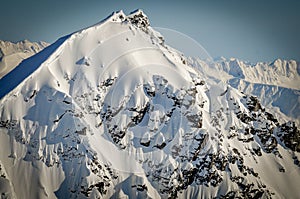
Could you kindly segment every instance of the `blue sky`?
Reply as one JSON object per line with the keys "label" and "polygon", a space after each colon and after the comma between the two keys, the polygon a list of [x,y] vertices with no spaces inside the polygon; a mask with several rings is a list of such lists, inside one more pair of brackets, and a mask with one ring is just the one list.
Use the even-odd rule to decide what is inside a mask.
{"label": "blue sky", "polygon": [[233,57],[252,62],[261,61],[272,61],[277,58],[292,59],[300,60],[300,1],[292,0],[266,0],[262,1],[256,0],[247,1],[237,0],[203,0],[188,1],[166,0],[162,1],[154,0],[113,0],[109,1],[93,0],[28,0],[26,1],[20,0],[1,1],[0,24],[0,39],[4,40],[17,41],[27,39],[34,41],[38,41],[43,40],[51,43],[60,37],[98,22],[109,15],[114,11],[122,9],[126,14],[138,8],[143,9],[150,19],[151,26],[173,29],[189,36],[194,39],[202,45],[212,57],[224,56],[228,58]]}

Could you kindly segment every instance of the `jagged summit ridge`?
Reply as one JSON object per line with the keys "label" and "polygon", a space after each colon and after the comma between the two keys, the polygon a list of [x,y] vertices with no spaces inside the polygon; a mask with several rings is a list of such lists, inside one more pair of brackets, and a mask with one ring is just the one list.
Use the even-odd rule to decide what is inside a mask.
{"label": "jagged summit ridge", "polygon": [[74,32],[73,35],[76,35],[82,33],[82,31],[87,31],[94,28],[101,27],[103,24],[111,22],[131,23],[135,25],[140,28],[142,28],[140,27],[147,28],[149,25],[150,27],[150,22],[146,14],[140,9],[136,9],[136,10],[127,15],[123,12],[123,10],[116,11],[114,12],[106,18],[95,24],[87,28]]}
{"label": "jagged summit ridge", "polygon": [[[220,198],[239,197],[248,198],[293,197],[299,195],[298,187],[299,179],[293,177],[299,174],[299,131],[295,123],[287,121],[281,122],[271,113],[266,110],[256,97],[245,95],[223,82],[212,78],[215,74],[206,75],[179,52],[164,44],[162,36],[149,26],[149,20],[140,10],[127,16],[120,12],[115,13],[102,22],[64,37],[31,59],[36,63],[33,71],[8,92],[3,94],[0,105],[0,149],[0,182],[5,188],[2,195],[20,198],[64,198],[120,198],[124,197],[149,198]],[[16,75],[14,70],[9,77]],[[25,178],[19,178],[18,172]]]}

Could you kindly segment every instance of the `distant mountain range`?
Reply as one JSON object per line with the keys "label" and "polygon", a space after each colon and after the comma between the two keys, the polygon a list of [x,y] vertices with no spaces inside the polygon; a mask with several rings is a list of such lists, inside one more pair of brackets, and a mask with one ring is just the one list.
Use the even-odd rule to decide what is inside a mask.
{"label": "distant mountain range", "polygon": [[1,41],[0,39],[0,78],[1,78],[12,70],[23,60],[35,54],[43,49],[49,45],[48,43],[44,42],[31,42],[27,40],[22,41],[15,43],[7,41]]}
{"label": "distant mountain range", "polygon": [[21,63],[12,71],[0,79],[0,192],[2,197],[15,198],[273,198],[297,198],[300,194],[300,162],[299,100],[299,64],[295,61],[276,60],[272,63],[258,63],[254,65],[235,59],[220,58],[214,61],[206,61],[195,58],[187,58],[180,52],[166,45],[163,36],[151,27],[147,16],[141,10],[137,10],[126,16],[122,11],[114,13],[99,23],[63,37]]}
{"label": "distant mountain range", "polygon": [[263,62],[252,64],[234,58],[228,59],[221,57],[211,62],[190,58],[189,60],[191,64],[196,66],[204,75],[214,74],[214,78],[228,83],[228,84],[246,94],[257,96],[263,105],[271,109],[275,114],[279,113],[279,114],[283,113],[294,121],[295,121],[299,127],[300,117],[299,94],[300,86],[300,64],[294,60],[284,60],[278,59],[271,63]]}

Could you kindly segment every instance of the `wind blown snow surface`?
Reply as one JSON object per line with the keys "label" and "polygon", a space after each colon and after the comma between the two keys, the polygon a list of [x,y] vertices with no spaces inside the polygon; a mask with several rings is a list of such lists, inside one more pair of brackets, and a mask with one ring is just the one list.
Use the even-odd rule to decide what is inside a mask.
{"label": "wind blown snow surface", "polygon": [[[280,112],[275,115],[268,111],[256,97],[245,95],[223,81],[219,73],[209,73],[201,71],[200,64],[188,59],[176,50],[164,44],[163,36],[150,27],[148,18],[140,9],[127,16],[121,11],[114,13],[105,20],[95,25],[62,38],[31,58],[19,65],[16,69],[0,80],[1,111],[0,128],[0,191],[3,197],[22,198],[224,198],[240,197],[245,198],[296,198],[300,195],[299,132],[297,125]],[[239,75],[239,71],[231,71],[233,75]]]}

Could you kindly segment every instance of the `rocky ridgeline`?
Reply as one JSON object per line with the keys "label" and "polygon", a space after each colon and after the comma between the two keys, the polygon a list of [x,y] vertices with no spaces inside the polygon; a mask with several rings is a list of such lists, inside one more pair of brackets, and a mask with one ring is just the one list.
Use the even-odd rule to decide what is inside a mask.
{"label": "rocky ridgeline", "polygon": [[[81,165],[85,166],[84,162],[86,162],[86,169],[92,172],[95,177],[95,181],[92,183],[88,183],[85,177],[89,175],[88,173],[84,174],[80,179],[74,179],[75,182],[69,182],[63,181],[68,185],[77,184],[79,188],[71,186],[67,188],[69,190],[58,190],[56,195],[60,196],[61,194],[70,193],[69,197],[74,197],[77,195],[82,194],[89,197],[93,190],[97,190],[99,194],[104,196],[114,180],[118,178],[117,172],[111,168],[109,164],[105,164],[98,160],[97,153],[86,144],[87,140],[86,136],[91,130],[85,126],[76,128],[72,127],[66,127],[64,131],[58,130],[60,126],[64,126],[65,118],[81,119],[85,115],[81,112],[77,112],[72,105],[72,100],[65,98],[63,99],[49,99],[49,103],[54,103],[62,105],[65,109],[64,114],[58,115],[57,119],[53,120],[53,125],[57,129],[53,131],[47,131],[44,137],[40,135],[43,131],[42,127],[37,124],[32,124],[30,132],[23,132],[21,128],[18,120],[12,120],[0,121],[0,127],[7,129],[9,135],[17,142],[23,144],[26,150],[26,153],[22,160],[32,162],[38,161],[42,162],[48,167],[62,167],[62,169],[69,167],[74,167],[74,170]],[[23,98],[25,102],[28,103],[36,97],[40,97],[43,95],[48,95],[42,90],[36,91],[34,97],[27,99]],[[69,173],[66,175],[71,175],[65,180],[71,180],[75,173]],[[12,150],[10,157],[13,158],[18,158]],[[83,110],[90,110],[88,106],[84,106]],[[82,95],[83,99],[88,95]]]}
{"label": "rocky ridgeline", "polygon": [[[295,124],[290,122],[281,125],[272,114],[265,111],[256,97],[244,95],[242,99],[236,99],[225,94],[232,108],[224,107],[212,114],[211,119],[212,128],[216,129],[212,132],[203,128],[203,107],[206,101],[195,100],[199,89],[204,89],[205,83],[198,84],[194,82],[190,89],[172,90],[167,80],[160,76],[154,78],[154,85],[146,84],[141,86],[148,99],[144,106],[136,107],[127,106],[130,98],[117,108],[105,104],[103,98],[116,81],[117,77],[105,80],[95,90],[91,89],[89,93],[83,93],[74,98],[77,103],[85,113],[99,117],[99,123],[95,126],[99,128],[104,124],[113,142],[122,150],[134,146],[125,141],[129,130],[137,126],[148,117],[148,126],[149,132],[152,136],[140,138],[139,147],[163,150],[166,146],[170,145],[171,155],[174,160],[180,163],[179,165],[165,164],[161,163],[157,164],[146,158],[142,163],[149,180],[156,184],[161,195],[170,198],[176,198],[180,192],[192,184],[217,187],[223,182],[225,176],[229,176],[230,181],[240,188],[236,191],[231,191],[220,198],[243,197],[249,198],[272,197],[272,192],[259,179],[258,173],[252,168],[245,164],[243,155],[236,148],[229,146],[228,150],[223,150],[223,142],[227,139],[235,139],[239,142],[248,143],[254,143],[247,149],[257,159],[264,153],[273,153],[280,158],[282,158],[277,148],[279,144],[293,151],[299,151],[299,131]],[[17,120],[0,122],[1,127],[7,128],[16,141],[26,145],[27,153],[23,160],[30,161],[42,161],[49,167],[62,164],[69,161],[80,161],[84,158],[88,158],[87,168],[96,175],[99,180],[93,184],[88,184],[82,181],[80,190],[70,189],[70,193],[80,192],[88,197],[94,188],[102,195],[105,194],[112,181],[118,178],[117,173],[110,168],[97,160],[96,154],[82,143],[85,142],[85,135],[90,131],[88,126],[73,132],[69,129],[64,132],[54,132],[46,136],[46,142],[52,143],[55,137],[61,137],[60,142],[55,143],[55,147],[51,149],[46,147],[41,153],[42,144],[39,138],[33,134],[28,137],[21,131]],[[180,113],[182,120],[188,122],[188,129],[181,129],[179,143],[174,141],[172,137],[166,139],[164,134],[160,134],[158,127],[167,127]],[[151,119],[156,110],[153,102],[156,97],[172,102],[172,106],[164,110],[165,114],[157,119]],[[243,129],[232,125],[229,129],[225,128],[223,122],[227,112],[233,111],[238,119],[245,125]],[[114,118],[121,111],[127,111],[131,116],[129,122],[120,127]],[[77,113],[71,107],[70,111],[66,111],[71,117],[78,118],[84,117],[84,113]],[[217,151],[209,150],[209,146],[213,140],[219,146]],[[131,187],[141,191],[148,189],[147,185],[138,185]],[[234,176],[230,170],[234,167],[238,168],[240,175]],[[258,183],[247,179],[248,174],[258,179]],[[62,122],[64,115],[53,122],[58,124]],[[61,102],[71,106],[71,101],[67,99]],[[299,165],[299,160],[295,157],[295,164]],[[241,103],[248,109],[241,109]],[[92,107],[90,103],[91,99],[95,102]],[[154,120],[158,125],[151,126]],[[154,136],[163,136],[162,140]],[[280,168],[280,172],[285,172],[284,168]],[[36,95],[40,94],[37,90]]]}
{"label": "rocky ridgeline", "polygon": [[[251,167],[245,165],[243,155],[235,148],[231,148],[226,152],[222,150],[222,144],[225,139],[236,139],[241,142],[246,143],[254,142],[253,147],[248,149],[252,155],[257,157],[261,156],[263,152],[268,153],[273,153],[280,157],[277,147],[278,141],[283,135],[287,136],[287,133],[280,135],[278,130],[288,132],[296,132],[289,135],[293,137],[299,131],[295,126],[286,124],[280,125],[273,115],[265,111],[256,98],[252,96],[246,96],[240,101],[248,108],[248,112],[242,111],[235,99],[229,98],[234,108],[232,109],[241,122],[247,125],[244,129],[239,129],[234,126],[230,127],[226,133],[222,132],[222,122],[225,108],[220,110],[213,114],[211,123],[216,131],[214,141],[218,143],[220,147],[219,152],[203,152],[209,139],[210,133],[206,130],[202,128],[202,109],[205,101],[195,103],[195,95],[198,93],[196,88],[205,85],[205,83],[197,84],[186,90],[181,90],[181,95],[176,95],[175,92],[170,92],[167,81],[158,75],[157,80],[158,84],[152,86],[147,84],[142,87],[149,100],[143,107],[128,107],[125,101],[120,107],[115,108],[101,104],[105,108],[98,114],[93,110],[88,110],[100,116],[101,120],[100,125],[104,124],[108,130],[113,142],[123,150],[130,145],[122,140],[126,138],[127,131],[142,122],[146,115],[151,115],[155,109],[151,103],[156,96],[171,101],[173,105],[167,110],[165,115],[158,121],[160,125],[168,126],[168,122],[173,120],[173,112],[179,112],[185,117],[189,124],[191,129],[199,129],[193,133],[185,132],[180,140],[184,140],[185,145],[181,145],[177,143],[172,145],[171,150],[172,157],[177,161],[191,166],[186,168],[180,167],[170,167],[170,165],[159,164],[157,165],[147,158],[143,163],[148,169],[147,173],[148,178],[160,185],[159,192],[167,197],[176,198],[179,192],[185,189],[193,183],[200,185],[217,187],[223,181],[224,173],[230,176],[230,180],[237,185],[241,190],[227,193],[224,198],[232,196],[239,197],[257,198],[263,195],[271,198],[271,193],[263,183],[259,184],[252,182],[247,182],[246,176],[249,175],[259,179],[258,173]],[[153,136],[147,139],[143,138],[140,139],[140,146],[148,148],[156,148],[163,150],[168,144],[172,144],[172,140],[162,139],[164,141],[158,144]],[[121,129],[113,119],[118,113],[125,109],[130,112],[132,116],[130,121]],[[99,87],[108,89],[117,78],[107,80]],[[230,168],[234,165],[237,167],[241,174],[240,176],[232,176]],[[155,135],[157,129],[149,127],[150,131]],[[197,106],[200,111],[196,112],[192,111]],[[258,144],[255,140],[259,140]]]}

